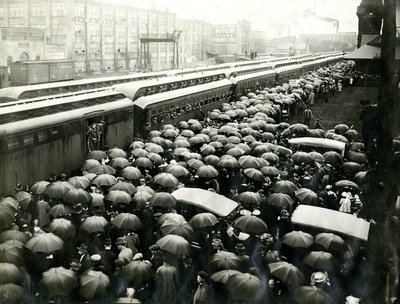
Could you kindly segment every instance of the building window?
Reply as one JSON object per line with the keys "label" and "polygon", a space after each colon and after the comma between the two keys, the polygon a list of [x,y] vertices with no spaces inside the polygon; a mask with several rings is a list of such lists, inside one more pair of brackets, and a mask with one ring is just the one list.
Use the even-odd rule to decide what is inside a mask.
{"label": "building window", "polygon": [[22,52],[19,57],[20,62],[21,61],[25,61],[29,60],[29,56],[27,52]]}
{"label": "building window", "polygon": [[114,35],[114,28],[109,26],[104,28],[105,30],[105,36],[108,37],[113,37]]}
{"label": "building window", "polygon": [[74,11],[74,16],[77,17],[84,18],[85,16],[85,7],[81,6],[75,6]]}
{"label": "building window", "polygon": [[85,63],[83,62],[77,62],[76,60],[75,65],[75,70],[78,72],[84,72],[86,69]]}
{"label": "building window", "polygon": [[100,18],[100,11],[99,7],[90,7],[88,10],[88,17],[89,21],[92,20],[92,21],[95,20],[99,20]]}
{"label": "building window", "polygon": [[65,7],[60,5],[55,5],[51,7],[51,15],[54,16],[60,17],[68,15],[67,14],[67,12]]}
{"label": "building window", "polygon": [[20,18],[24,17],[24,7],[10,7],[9,10],[9,16],[15,18]]}
{"label": "building window", "polygon": [[44,7],[31,7],[31,17],[44,17],[46,11]]}

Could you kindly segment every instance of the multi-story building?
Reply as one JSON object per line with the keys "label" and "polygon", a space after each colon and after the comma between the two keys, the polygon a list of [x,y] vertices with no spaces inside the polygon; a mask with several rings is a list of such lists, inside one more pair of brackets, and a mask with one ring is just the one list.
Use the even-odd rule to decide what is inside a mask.
{"label": "multi-story building", "polygon": [[[22,37],[28,37],[29,42],[19,38],[17,44],[8,44],[0,50],[0,65],[6,63],[8,56],[14,61],[27,58],[32,59],[74,59],[77,72],[90,74],[100,72],[133,70],[138,68],[139,42],[141,36],[154,36],[167,35],[168,29],[175,29],[175,14],[167,11],[159,11],[149,8],[135,6],[135,2],[126,1],[119,3],[96,0],[0,0],[0,25],[3,34],[5,29],[26,32]],[[153,43],[150,48],[150,57],[153,70],[169,68],[172,57],[172,46],[165,43]],[[33,45],[32,40],[43,42],[41,46],[37,43]],[[43,33],[40,41],[38,33]],[[8,41],[10,35],[6,35]]]}

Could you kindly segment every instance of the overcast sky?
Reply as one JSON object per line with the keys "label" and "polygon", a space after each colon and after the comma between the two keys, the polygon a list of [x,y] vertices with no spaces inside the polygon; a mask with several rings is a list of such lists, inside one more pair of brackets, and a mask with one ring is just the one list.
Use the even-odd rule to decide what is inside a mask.
{"label": "overcast sky", "polygon": [[272,36],[292,34],[290,35],[296,35],[304,33],[335,33],[336,29],[333,22],[322,21],[324,17],[339,20],[339,31],[357,31],[358,19],[356,15],[356,9],[362,0],[158,0],[157,5],[160,9],[164,9],[169,5],[170,12],[175,12],[178,18],[184,18],[204,20],[214,24],[230,24],[235,22],[240,19],[245,19],[251,21],[252,25],[252,30],[265,30]]}

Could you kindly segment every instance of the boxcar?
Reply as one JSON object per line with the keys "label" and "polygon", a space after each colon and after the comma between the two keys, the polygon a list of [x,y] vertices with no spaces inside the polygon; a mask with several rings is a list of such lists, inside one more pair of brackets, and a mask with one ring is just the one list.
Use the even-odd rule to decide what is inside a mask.
{"label": "boxcar", "polygon": [[57,174],[79,168],[89,152],[87,134],[88,126],[94,123],[103,125],[98,146],[101,150],[106,143],[109,147],[119,146],[124,148],[133,140],[133,102],[127,98],[103,104],[98,104],[86,107],[18,121],[0,125],[0,196],[12,193],[17,182],[27,185],[39,180],[46,179],[53,174]]}

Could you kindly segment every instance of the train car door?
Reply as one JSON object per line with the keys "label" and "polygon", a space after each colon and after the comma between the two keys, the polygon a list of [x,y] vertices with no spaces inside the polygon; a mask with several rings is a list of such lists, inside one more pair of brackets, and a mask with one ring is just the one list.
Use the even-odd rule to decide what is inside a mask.
{"label": "train car door", "polygon": [[84,116],[84,123],[83,121],[84,127],[84,133],[82,137],[84,140],[83,145],[84,143],[85,149],[82,150],[85,151],[85,156],[90,152],[94,150],[103,150],[104,146],[106,129],[106,123],[104,119],[104,112],[96,112],[94,113],[90,113]]}

